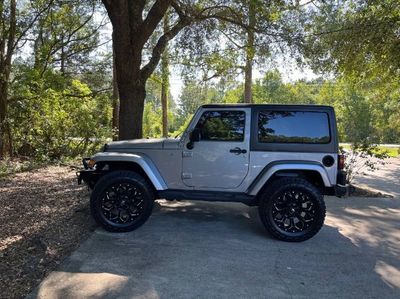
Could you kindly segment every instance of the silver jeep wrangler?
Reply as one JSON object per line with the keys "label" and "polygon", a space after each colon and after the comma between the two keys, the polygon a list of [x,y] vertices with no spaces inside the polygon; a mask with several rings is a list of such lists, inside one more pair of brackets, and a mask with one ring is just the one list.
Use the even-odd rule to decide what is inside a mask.
{"label": "silver jeep wrangler", "polygon": [[142,225],[150,217],[155,199],[180,200],[196,200],[236,202],[258,206],[260,217],[266,229],[276,238],[285,241],[304,241],[315,235],[323,225],[326,210],[323,195],[343,196],[346,191],[346,175],[343,170],[344,159],[338,152],[338,135],[333,107],[310,105],[227,105],[211,104],[202,106],[198,109],[188,127],[179,139],[145,139],[113,142],[105,145],[103,151],[83,160],[84,170],[78,172],[78,182],[85,181],[93,191],[91,197],[91,213],[98,223],[110,231],[131,231]]}

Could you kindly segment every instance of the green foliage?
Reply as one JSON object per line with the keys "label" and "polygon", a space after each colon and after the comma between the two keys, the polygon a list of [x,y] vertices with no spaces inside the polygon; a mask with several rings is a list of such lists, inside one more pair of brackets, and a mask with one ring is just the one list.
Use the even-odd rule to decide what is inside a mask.
{"label": "green foliage", "polygon": [[[372,80],[365,80],[360,83],[346,76],[339,79],[326,80],[318,79],[311,81],[299,81],[288,83],[284,83],[279,72],[274,70],[266,73],[262,79],[257,79],[253,85],[253,99],[255,103],[286,104],[317,104],[334,106],[336,113],[340,138],[341,142],[396,143],[400,143],[400,79],[396,78],[383,84]],[[220,93],[214,85],[207,86],[203,83],[192,81],[185,84],[180,100],[180,118],[185,119],[185,115],[192,114],[198,106],[209,102],[243,103],[243,85],[239,84],[222,94],[222,98],[220,101]]]}
{"label": "green foliage", "polygon": [[397,0],[372,1],[366,0],[342,0],[340,1],[316,1],[315,6],[310,6],[308,14],[304,14],[304,26],[307,38],[303,44],[302,50],[308,62],[316,69],[322,71],[334,71],[338,74],[355,75],[362,77],[385,77],[390,78],[399,74],[400,66],[399,28],[400,16],[400,6]]}
{"label": "green foliage", "polygon": [[[298,57],[318,71],[335,75],[334,79],[320,79],[309,81],[283,82],[281,74],[275,70],[266,72],[264,77],[253,82],[253,103],[302,104],[334,105],[337,115],[340,140],[360,144],[383,143],[400,143],[400,89],[399,6],[397,0],[373,1],[361,0],[315,1],[309,5],[302,5],[294,1],[234,0],[228,3],[229,9],[221,9],[219,18],[207,18],[184,29],[177,41],[170,44],[168,58],[172,65],[178,63],[184,74],[184,85],[176,105],[169,94],[168,120],[171,137],[181,134],[200,105],[208,103],[242,103],[244,99],[244,87],[237,77],[243,70],[248,52],[255,55],[254,62],[260,68],[277,52],[291,52],[296,46],[303,57]],[[7,102],[8,114],[7,121],[10,125],[15,154],[41,160],[55,160],[66,157],[88,154],[111,135],[111,48],[99,47],[105,41],[99,30],[103,27],[102,12],[95,0],[85,1],[40,0],[18,3],[17,37],[23,36],[14,55]],[[147,82],[147,94],[142,125],[144,137],[160,137],[162,132],[161,117],[161,73],[157,70]],[[255,5],[255,45],[248,47],[246,40],[250,29],[239,25],[248,23],[250,5]],[[163,29],[160,25],[144,50],[143,63],[151,56],[151,51]],[[196,1],[195,9],[201,10],[212,4],[225,3],[220,1]],[[171,8],[171,25],[179,20]],[[227,18],[232,18],[232,12],[237,22],[226,22]],[[358,151],[377,154],[358,147]],[[8,18],[9,10],[6,6],[5,15]],[[152,6],[148,1],[146,11]]]}
{"label": "green foliage", "polygon": [[44,73],[48,68],[59,69],[62,73],[70,74],[82,72],[90,69],[93,64],[93,60],[90,55],[100,42],[98,29],[105,25],[103,22],[96,22],[94,15],[96,6],[96,2],[92,0],[84,1],[71,0],[69,1],[55,0],[50,7],[47,13],[40,16],[37,21],[38,25],[32,29],[32,34],[36,37],[33,45],[34,67]]}
{"label": "green foliage", "polygon": [[68,79],[55,72],[47,72],[45,77],[39,77],[37,71],[21,67],[20,74],[13,83],[13,92],[10,103],[10,119],[15,153],[24,156],[32,156],[39,160],[56,160],[66,156],[76,156],[92,152],[107,138],[111,136],[110,126],[111,118],[111,107],[108,97],[102,95],[94,96],[88,85],[76,79]]}
{"label": "green foliage", "polygon": [[143,136],[144,138],[148,138],[152,137],[157,138],[161,137],[162,133],[162,117],[161,108],[154,108],[154,104],[151,102],[149,102],[145,104],[143,119]]}

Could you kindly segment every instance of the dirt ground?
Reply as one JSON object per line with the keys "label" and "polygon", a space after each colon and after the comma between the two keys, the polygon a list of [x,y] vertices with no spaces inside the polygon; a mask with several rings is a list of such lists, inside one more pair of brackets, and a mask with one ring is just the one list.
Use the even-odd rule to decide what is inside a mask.
{"label": "dirt ground", "polygon": [[68,167],[60,167],[53,166],[37,170],[18,174],[0,180],[0,298],[22,298],[27,294],[52,270],[67,256],[95,229],[95,224],[89,215],[88,204],[89,197],[86,187],[77,185],[75,171]]}

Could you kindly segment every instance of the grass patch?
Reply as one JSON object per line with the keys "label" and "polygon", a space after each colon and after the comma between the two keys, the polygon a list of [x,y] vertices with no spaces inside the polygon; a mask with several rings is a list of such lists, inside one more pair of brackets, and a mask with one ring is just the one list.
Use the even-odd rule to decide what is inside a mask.
{"label": "grass patch", "polygon": [[[377,153],[385,153],[390,157],[399,157],[400,155],[400,147],[392,147],[378,146]],[[346,150],[350,150],[351,149],[351,145],[349,144],[340,144],[341,147]]]}
{"label": "grass patch", "polygon": [[400,156],[400,148],[384,147],[379,146],[379,150],[386,152],[389,157],[396,157]]}

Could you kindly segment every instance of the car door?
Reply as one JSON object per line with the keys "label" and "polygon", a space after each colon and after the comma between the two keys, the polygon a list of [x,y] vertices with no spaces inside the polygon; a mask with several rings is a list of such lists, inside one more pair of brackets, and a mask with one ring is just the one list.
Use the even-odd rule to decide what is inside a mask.
{"label": "car door", "polygon": [[250,109],[246,109],[240,110],[236,109],[228,110],[213,109],[204,111],[199,118],[194,128],[199,130],[200,140],[193,143],[193,147],[185,145],[183,153],[182,174],[182,178],[185,185],[199,189],[233,189],[238,187],[242,182],[248,173],[249,161],[249,151]]}

